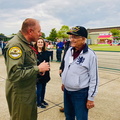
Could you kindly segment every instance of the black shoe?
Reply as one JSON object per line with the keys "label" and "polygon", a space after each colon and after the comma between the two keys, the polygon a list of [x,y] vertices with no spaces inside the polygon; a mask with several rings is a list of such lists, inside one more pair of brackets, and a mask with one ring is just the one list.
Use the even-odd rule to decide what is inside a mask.
{"label": "black shoe", "polygon": [[59,109],[61,111],[59,112],[64,112],[64,108],[63,107]]}
{"label": "black shoe", "polygon": [[41,104],[37,104],[37,107],[41,106],[39,105]]}
{"label": "black shoe", "polygon": [[48,103],[44,101],[43,100],[42,105],[47,106],[48,106]]}
{"label": "black shoe", "polygon": [[46,108],[46,105],[45,107],[42,103],[39,107],[40,108]]}

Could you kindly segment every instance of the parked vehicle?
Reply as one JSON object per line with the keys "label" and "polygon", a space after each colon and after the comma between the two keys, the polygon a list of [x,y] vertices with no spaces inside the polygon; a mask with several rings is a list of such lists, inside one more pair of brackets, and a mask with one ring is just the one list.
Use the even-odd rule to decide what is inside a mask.
{"label": "parked vehicle", "polygon": [[120,46],[120,43],[116,44],[119,46]]}

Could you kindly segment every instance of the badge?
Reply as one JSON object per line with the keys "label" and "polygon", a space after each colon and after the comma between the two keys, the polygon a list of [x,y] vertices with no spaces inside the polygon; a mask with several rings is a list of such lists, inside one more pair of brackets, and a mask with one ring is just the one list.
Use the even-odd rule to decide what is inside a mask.
{"label": "badge", "polygon": [[77,60],[77,64],[83,63],[85,59],[82,55],[81,57],[79,56]]}
{"label": "badge", "polygon": [[22,50],[18,47],[13,47],[11,48],[10,48],[8,53],[10,57],[10,58],[15,59],[17,59],[21,57],[22,55]]}

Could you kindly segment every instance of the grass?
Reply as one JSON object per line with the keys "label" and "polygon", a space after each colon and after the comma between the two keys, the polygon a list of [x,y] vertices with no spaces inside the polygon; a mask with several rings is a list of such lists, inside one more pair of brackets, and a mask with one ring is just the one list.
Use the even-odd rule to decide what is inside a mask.
{"label": "grass", "polygon": [[120,46],[108,46],[102,45],[104,46],[96,45],[89,45],[89,47],[93,50],[94,50],[98,51],[96,50],[101,51],[119,51],[120,53]]}

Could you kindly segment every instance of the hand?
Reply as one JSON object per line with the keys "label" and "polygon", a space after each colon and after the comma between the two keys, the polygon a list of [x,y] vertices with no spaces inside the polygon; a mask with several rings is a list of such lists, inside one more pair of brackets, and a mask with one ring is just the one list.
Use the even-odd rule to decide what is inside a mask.
{"label": "hand", "polygon": [[63,83],[61,87],[62,91],[64,91],[64,87]]}
{"label": "hand", "polygon": [[50,67],[48,62],[43,61],[42,63],[38,65],[39,72],[44,73],[45,73],[45,72],[50,70]]}
{"label": "hand", "polygon": [[59,70],[59,74],[61,78],[61,76],[62,70]]}
{"label": "hand", "polygon": [[88,100],[86,104],[87,109],[90,109],[94,107],[94,101],[92,101]]}
{"label": "hand", "polygon": [[39,74],[42,76],[46,75],[45,74],[45,72],[40,72]]}

